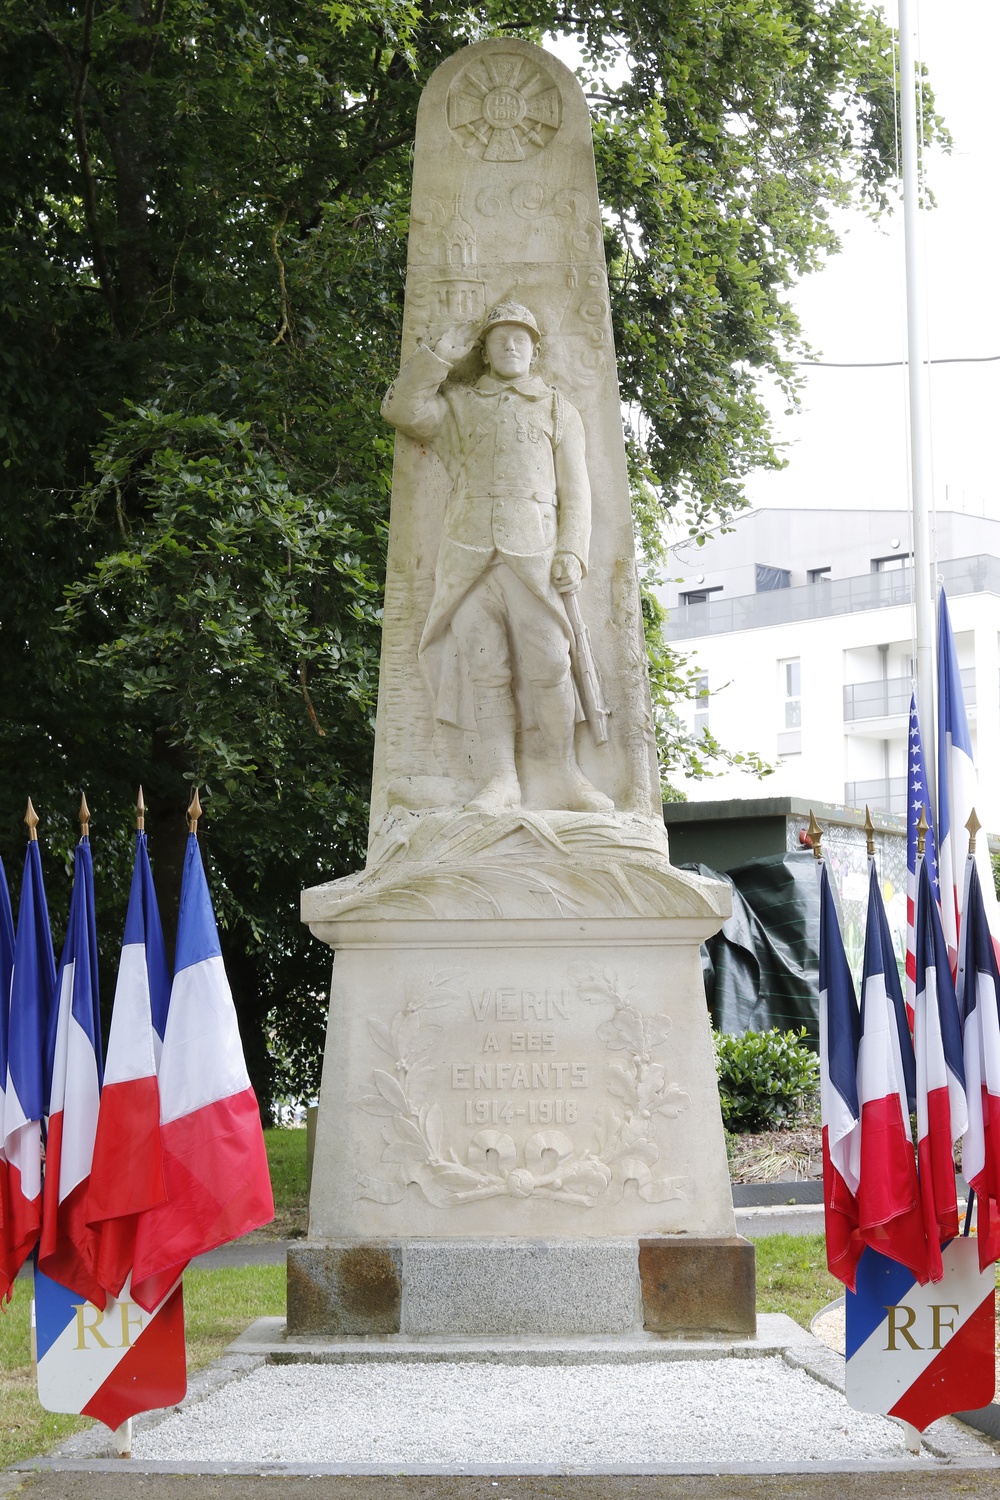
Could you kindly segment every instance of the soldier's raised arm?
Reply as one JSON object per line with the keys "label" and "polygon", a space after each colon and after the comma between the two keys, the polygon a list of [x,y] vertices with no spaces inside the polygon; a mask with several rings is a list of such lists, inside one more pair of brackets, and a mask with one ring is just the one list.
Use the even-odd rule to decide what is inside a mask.
{"label": "soldier's raised arm", "polygon": [[438,392],[456,363],[471,353],[475,343],[456,329],[448,332],[440,339],[434,349],[420,342],[382,401],[381,414],[386,421],[414,438],[425,440],[433,438],[447,417],[447,404]]}

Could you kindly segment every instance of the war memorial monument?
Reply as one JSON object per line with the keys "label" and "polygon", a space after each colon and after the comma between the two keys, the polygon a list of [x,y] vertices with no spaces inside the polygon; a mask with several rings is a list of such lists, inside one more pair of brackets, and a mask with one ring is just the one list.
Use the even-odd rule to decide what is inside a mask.
{"label": "war memorial monument", "polygon": [[500,38],[459,50],[431,77],[418,110],[401,369],[381,408],[396,437],[368,862],[361,873],[304,892],[302,918],[335,955],[306,1240],[289,1252],[288,1334],[506,1337],[754,1331],[753,1247],[737,1238],[698,947],[729,913],[726,890],[672,867],[662,819],[590,119],[581,86],[557,59],[528,43]]}

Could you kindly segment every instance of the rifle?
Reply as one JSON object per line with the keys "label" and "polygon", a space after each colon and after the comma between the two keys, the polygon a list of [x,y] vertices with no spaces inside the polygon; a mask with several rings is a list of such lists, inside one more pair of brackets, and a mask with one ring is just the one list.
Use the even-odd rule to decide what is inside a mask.
{"label": "rifle", "polygon": [[610,712],[606,706],[594,657],[589,632],[580,611],[577,591],[561,594],[573,637],[572,663],[585,715],[597,745],[607,744],[608,739],[607,720]]}

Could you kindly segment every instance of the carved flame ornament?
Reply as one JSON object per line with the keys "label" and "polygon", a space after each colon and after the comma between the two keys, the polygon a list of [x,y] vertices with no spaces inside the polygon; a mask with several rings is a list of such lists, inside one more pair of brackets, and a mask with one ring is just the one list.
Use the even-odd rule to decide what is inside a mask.
{"label": "carved flame ornament", "polygon": [[469,65],[457,77],[448,95],[448,124],[461,144],[484,160],[495,162],[519,162],[545,148],[558,129],[561,121],[561,96],[548,71],[513,54],[496,56]]}

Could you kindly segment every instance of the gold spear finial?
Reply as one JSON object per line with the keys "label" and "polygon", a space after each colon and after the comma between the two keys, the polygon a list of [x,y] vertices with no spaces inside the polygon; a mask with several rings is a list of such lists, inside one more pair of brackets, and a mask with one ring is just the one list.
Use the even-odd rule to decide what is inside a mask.
{"label": "gold spear finial", "polygon": [[91,817],[85,794],[83,792],[81,796],[81,802],[78,817],[81,828],[81,838],[89,838],[89,826]]}
{"label": "gold spear finial", "polygon": [[917,838],[917,853],[918,857],[923,856],[925,848],[926,837],[930,827],[929,823],[926,816],[926,805],[921,803],[920,817],[916,826]]}
{"label": "gold spear finial", "polygon": [[37,827],[39,819],[29,796],[27,804],[27,809],[24,820],[29,829],[29,837],[30,841],[37,841]]}
{"label": "gold spear finial", "polygon": [[138,792],[136,807],[136,830],[140,832],[144,832],[145,814],[145,805],[142,786],[140,785]]}
{"label": "gold spear finial", "polygon": [[198,788],[194,787],[193,794],[187,812],[189,833],[197,833],[197,825],[203,811],[200,801]]}
{"label": "gold spear finial", "polygon": [[823,830],[815,816],[814,811],[810,808],[810,817],[807,831],[812,844],[814,859],[822,859],[821,841],[823,836]]}
{"label": "gold spear finial", "polygon": [[875,854],[875,826],[871,817],[869,806],[866,804],[865,828],[867,844],[867,854],[869,859],[874,858]]}
{"label": "gold spear finial", "polygon": [[982,826],[978,818],[975,808],[971,810],[970,816],[965,826],[969,833],[969,847],[968,852],[971,857],[976,853],[976,835]]}

